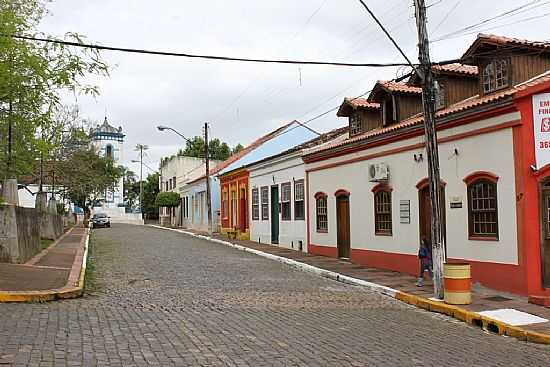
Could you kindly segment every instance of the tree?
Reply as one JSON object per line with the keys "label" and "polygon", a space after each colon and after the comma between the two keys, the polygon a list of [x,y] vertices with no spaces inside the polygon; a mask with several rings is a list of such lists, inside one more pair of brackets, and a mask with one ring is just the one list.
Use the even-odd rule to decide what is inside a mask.
{"label": "tree", "polygon": [[124,167],[122,168],[124,193],[123,192],[124,201],[126,208],[132,210],[136,208],[138,204],[139,200],[139,183],[138,178],[134,172]]}
{"label": "tree", "polygon": [[60,162],[57,168],[61,178],[61,183],[64,196],[67,197],[78,206],[82,207],[88,216],[91,208],[98,205],[105,194],[106,190],[112,189],[123,175],[123,171],[122,167],[115,166],[113,160],[107,157],[100,157],[93,149],[89,148],[75,151],[67,159]]}
{"label": "tree", "polygon": [[155,200],[155,205],[158,207],[175,207],[179,205],[180,203],[180,197],[178,193],[174,192],[159,192],[156,197]]}
{"label": "tree", "polygon": [[[230,157],[231,155],[235,153],[235,150],[239,151],[243,149],[242,145],[238,144],[232,151],[228,144],[216,138],[209,141],[209,145],[210,159],[223,161]],[[204,157],[204,139],[199,136],[195,136],[187,141],[185,149],[181,149],[178,153],[178,156]]]}
{"label": "tree", "polygon": [[[157,173],[148,175],[146,180],[143,185],[143,213],[147,219],[158,219],[158,208],[155,204],[156,197],[159,192],[159,174]],[[137,187],[137,191],[139,194],[139,184]]]}
{"label": "tree", "polygon": [[238,153],[244,149],[244,146],[240,143],[236,145],[232,150],[231,154],[233,155]]}
{"label": "tree", "polygon": [[[50,131],[55,119],[55,113],[60,105],[60,96],[62,91],[69,91],[75,94],[81,93],[94,95],[99,92],[96,86],[86,84],[81,81],[87,74],[108,75],[108,66],[102,61],[98,51],[90,49],[74,49],[61,45],[16,39],[8,35],[20,34],[45,37],[37,32],[37,26],[46,13],[45,0],[1,0],[0,6],[0,71],[0,170],[7,177],[31,173],[33,163],[38,157],[48,155],[55,147],[56,140],[46,133]],[[67,33],[65,39],[81,43],[82,37],[74,33]]]}

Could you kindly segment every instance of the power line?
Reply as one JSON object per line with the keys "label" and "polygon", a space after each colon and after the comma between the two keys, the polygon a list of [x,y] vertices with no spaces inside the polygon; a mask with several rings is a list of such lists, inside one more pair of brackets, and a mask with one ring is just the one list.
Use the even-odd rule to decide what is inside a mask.
{"label": "power line", "polygon": [[441,20],[434,28],[432,31],[432,34],[436,32],[439,28],[448,18],[452,13],[458,6],[462,0],[457,0],[457,1],[453,7],[447,12]]}
{"label": "power line", "polygon": [[263,63],[291,64],[308,65],[324,65],[335,66],[358,67],[388,67],[408,65],[403,63],[350,63],[342,62],[320,61],[294,60],[272,59],[263,59],[236,57],[209,55],[204,55],[151,50],[128,48],[81,43],[50,38],[44,38],[28,36],[0,34],[0,36],[32,41],[36,41],[64,45],[82,48],[123,52],[132,53],[180,57],[206,59],[225,61],[233,61]]}
{"label": "power line", "polygon": [[416,68],[401,48],[394,39],[389,33],[384,26],[366,4],[363,0],[358,0],[363,6],[370,15],[375,21],[390,40],[399,52],[404,58],[411,67],[416,71]]}

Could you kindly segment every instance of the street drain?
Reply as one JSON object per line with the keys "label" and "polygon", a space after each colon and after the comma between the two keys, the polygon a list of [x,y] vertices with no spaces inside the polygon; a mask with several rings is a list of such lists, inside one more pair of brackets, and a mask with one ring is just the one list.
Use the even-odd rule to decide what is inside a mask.
{"label": "street drain", "polygon": [[498,334],[500,334],[499,332],[499,328],[496,324],[492,323],[487,323],[487,331]]}

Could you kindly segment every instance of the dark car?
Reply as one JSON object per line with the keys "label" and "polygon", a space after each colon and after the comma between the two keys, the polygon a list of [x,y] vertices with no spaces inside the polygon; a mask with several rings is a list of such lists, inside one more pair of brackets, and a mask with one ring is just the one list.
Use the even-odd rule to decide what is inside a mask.
{"label": "dark car", "polygon": [[105,227],[109,228],[110,226],[110,217],[106,216],[108,215],[104,213],[97,213],[99,214],[94,214],[92,218],[92,228]]}

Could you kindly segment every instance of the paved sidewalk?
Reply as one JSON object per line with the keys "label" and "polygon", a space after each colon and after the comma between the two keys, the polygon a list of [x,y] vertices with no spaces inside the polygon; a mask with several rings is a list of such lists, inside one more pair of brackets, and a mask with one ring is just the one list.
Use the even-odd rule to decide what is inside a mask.
{"label": "paved sidewalk", "polygon": [[14,264],[0,263],[0,301],[31,301],[48,300],[71,297],[78,285],[81,277],[82,266],[86,248],[87,228],[72,228],[46,249],[32,258],[26,264]]}
{"label": "paved sidewalk", "polygon": [[[221,235],[216,235],[212,237],[274,255],[287,258],[316,267],[351,277],[385,286],[427,300],[433,296],[433,285],[431,281],[426,281],[424,287],[416,287],[416,277],[405,274],[381,269],[371,268],[340,259],[304,253],[286,248],[249,241],[233,240]],[[528,303],[527,298],[484,288],[474,285],[472,292],[472,304],[458,307],[474,312],[478,312],[503,309],[513,309],[550,320],[550,308]],[[545,339],[550,337],[550,321],[546,322],[521,325],[522,329],[546,335]],[[185,231],[202,235],[206,233],[185,229]]]}

